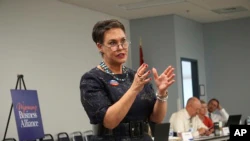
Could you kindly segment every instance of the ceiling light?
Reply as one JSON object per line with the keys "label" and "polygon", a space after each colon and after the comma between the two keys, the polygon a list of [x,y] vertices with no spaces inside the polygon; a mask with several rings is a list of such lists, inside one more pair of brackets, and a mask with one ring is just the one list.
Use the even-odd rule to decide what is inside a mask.
{"label": "ceiling light", "polygon": [[239,12],[247,11],[249,10],[241,6],[235,6],[237,7],[234,7],[224,8],[211,10],[214,12],[220,14],[225,14]]}
{"label": "ceiling light", "polygon": [[145,1],[142,1],[134,3],[122,4],[121,4],[117,6],[126,10],[131,10],[145,8],[149,7],[153,7],[163,5],[178,3],[184,2],[187,0],[149,0]]}

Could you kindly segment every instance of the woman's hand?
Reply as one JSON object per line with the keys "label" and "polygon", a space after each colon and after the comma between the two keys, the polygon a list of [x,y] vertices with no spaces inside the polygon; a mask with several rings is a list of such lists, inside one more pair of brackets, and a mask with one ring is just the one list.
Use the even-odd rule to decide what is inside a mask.
{"label": "woman's hand", "polygon": [[149,74],[150,74],[150,70],[147,71],[148,65],[144,63],[144,64],[141,65],[138,69],[134,77],[134,80],[131,87],[132,89],[139,93],[143,88],[145,84],[149,82],[151,79],[152,78],[148,78]]}
{"label": "woman's hand", "polygon": [[165,95],[168,88],[168,87],[172,85],[175,81],[174,79],[175,75],[173,71],[174,71],[174,68],[171,66],[169,66],[159,77],[157,70],[154,68],[152,69],[154,77],[154,80],[159,94],[161,95]]}

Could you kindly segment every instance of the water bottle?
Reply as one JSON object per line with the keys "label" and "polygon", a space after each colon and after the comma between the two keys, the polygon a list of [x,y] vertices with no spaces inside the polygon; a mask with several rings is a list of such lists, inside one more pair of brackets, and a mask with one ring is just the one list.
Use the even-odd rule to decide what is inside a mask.
{"label": "water bottle", "polygon": [[219,135],[222,135],[222,121],[219,121],[219,128],[220,132]]}
{"label": "water bottle", "polygon": [[250,116],[248,116],[247,121],[247,125],[250,125]]}
{"label": "water bottle", "polygon": [[173,137],[174,133],[174,131],[172,127],[170,127],[169,132],[169,137]]}

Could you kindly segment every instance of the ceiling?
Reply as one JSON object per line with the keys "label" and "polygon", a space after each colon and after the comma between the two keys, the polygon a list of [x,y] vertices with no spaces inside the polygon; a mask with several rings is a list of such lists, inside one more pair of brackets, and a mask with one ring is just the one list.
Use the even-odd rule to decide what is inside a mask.
{"label": "ceiling", "polygon": [[[207,23],[226,20],[235,19],[246,17],[250,17],[250,0],[58,0],[66,3],[75,5],[81,7],[86,8],[104,13],[126,19],[135,19],[149,17],[157,16],[174,14],[203,23]],[[221,11],[217,9],[221,9],[224,8],[228,8],[223,11],[228,13],[223,13],[219,14],[213,11]],[[243,9],[246,11],[240,11]]]}

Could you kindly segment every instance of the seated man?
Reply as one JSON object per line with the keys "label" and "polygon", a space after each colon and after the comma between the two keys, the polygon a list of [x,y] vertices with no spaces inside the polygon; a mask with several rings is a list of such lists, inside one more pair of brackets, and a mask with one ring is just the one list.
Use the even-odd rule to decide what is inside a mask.
{"label": "seated man", "polygon": [[[208,116],[213,122],[217,122],[221,121],[225,123],[225,121],[226,123],[229,117],[228,113],[226,112],[224,108],[222,108],[218,100],[214,98],[212,99],[208,102]],[[216,109],[219,113],[215,113]]]}
{"label": "seated man", "polygon": [[200,119],[204,124],[205,125],[209,128],[208,132],[206,132],[206,135],[209,135],[214,131],[213,126],[214,126],[212,120],[208,117],[206,116],[207,112],[207,105],[205,101],[201,100],[200,99],[201,105],[201,107],[198,112],[198,115]]}
{"label": "seated man", "polygon": [[201,106],[200,100],[194,97],[193,97],[189,99],[185,108],[173,114],[170,119],[171,127],[173,128],[174,132],[180,133],[181,132],[192,132],[193,137],[198,137],[201,135],[205,135],[208,130],[208,129],[199,118],[197,115],[198,110],[202,107]]}

